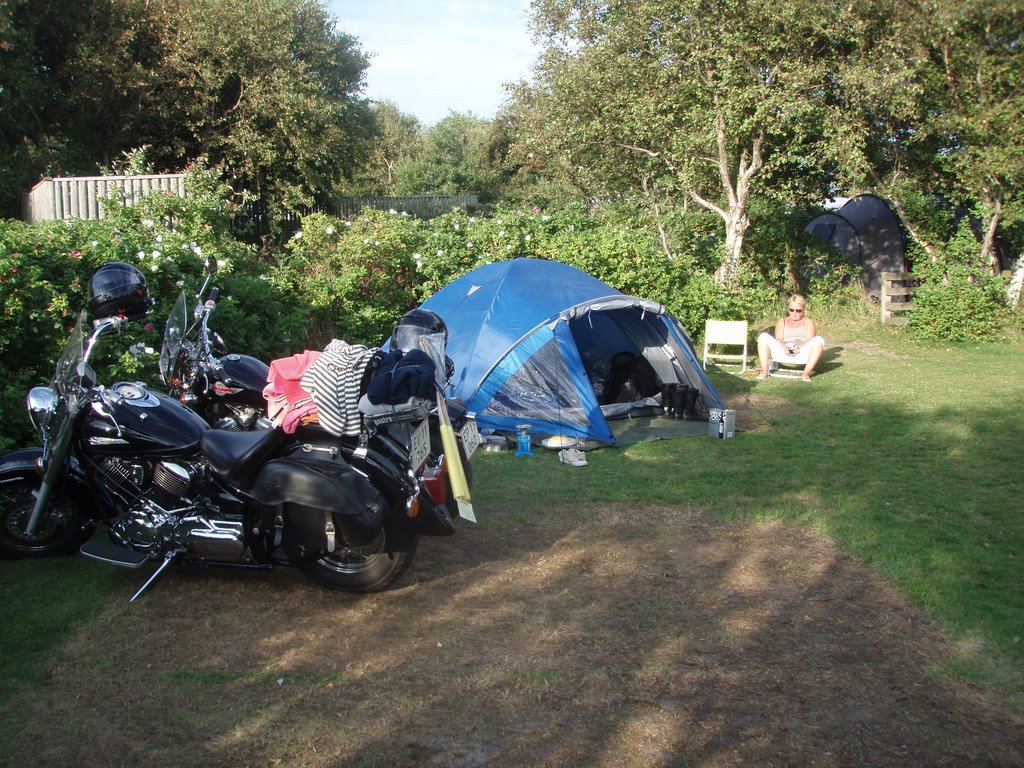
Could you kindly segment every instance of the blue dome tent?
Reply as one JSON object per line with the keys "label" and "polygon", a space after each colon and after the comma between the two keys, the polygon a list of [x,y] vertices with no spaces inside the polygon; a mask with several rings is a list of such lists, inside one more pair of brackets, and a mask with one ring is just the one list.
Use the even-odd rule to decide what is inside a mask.
{"label": "blue dome tent", "polygon": [[421,305],[443,317],[449,331],[448,353],[456,365],[448,394],[459,398],[476,414],[480,428],[513,433],[519,424],[529,424],[534,434],[559,435],[616,444],[608,419],[653,414],[660,401],[661,383],[684,383],[699,389],[705,408],[723,408],[722,401],[701,370],[692,343],[676,320],[657,302],[625,295],[592,276],[563,263],[529,258],[521,258],[484,265],[444,287]]}

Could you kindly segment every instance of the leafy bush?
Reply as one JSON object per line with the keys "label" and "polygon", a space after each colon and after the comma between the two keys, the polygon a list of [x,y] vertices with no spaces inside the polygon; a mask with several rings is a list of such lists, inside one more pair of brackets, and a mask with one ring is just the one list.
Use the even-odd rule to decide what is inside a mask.
{"label": "leafy bush", "polygon": [[285,295],[264,275],[235,272],[215,276],[214,283],[220,290],[218,304],[210,324],[223,338],[229,350],[250,355],[265,361],[287,356],[306,348],[306,331],[309,321],[309,308]]}
{"label": "leafy bush", "polygon": [[916,269],[914,273],[925,277],[925,282],[916,290],[912,308],[909,313],[909,325],[917,337],[925,339],[958,341],[991,338],[1000,324],[1000,316],[1003,309],[1003,285],[1001,279],[991,276],[980,276],[964,265],[947,265],[927,264]]}
{"label": "leafy bush", "polygon": [[[819,238],[805,232],[804,227],[822,209],[794,205],[776,200],[758,200],[751,206],[751,216],[755,222],[748,231],[744,244],[746,277],[741,280],[744,292],[759,285],[771,286],[770,314],[776,313],[776,299],[797,292],[814,298],[818,307],[853,298],[860,299],[859,270],[849,264],[845,255],[830,247]],[[752,298],[747,303],[756,304],[760,302]]]}
{"label": "leafy bush", "polygon": [[692,274],[681,289],[678,304],[673,313],[694,340],[702,336],[705,322],[708,318],[739,320],[748,318],[746,309],[738,293],[715,282],[712,274],[705,272]]}
{"label": "leafy bush", "polygon": [[1000,325],[1001,314],[1005,311],[1005,284],[1002,278],[991,274],[987,266],[981,263],[976,239],[965,221],[936,261],[921,259],[915,262],[914,274],[925,280],[916,291],[912,307],[909,313],[909,325],[916,337],[924,339],[957,341],[990,338]]}
{"label": "leafy bush", "polygon": [[463,209],[456,209],[421,224],[418,231],[421,238],[417,249],[413,254],[420,282],[417,291],[417,300],[421,302],[454,279],[485,263],[509,259],[524,253],[531,240],[524,223],[507,211],[500,209],[491,217],[471,216]]}
{"label": "leafy bush", "polygon": [[148,322],[136,323],[102,346],[93,363],[100,381],[133,378],[153,382],[157,376],[156,355],[139,358],[127,351],[131,348],[160,348],[164,320],[183,285],[197,285],[207,255],[229,270],[232,262],[252,260],[254,252],[234,240],[229,233],[227,192],[207,169],[196,167],[186,177],[190,195],[182,199],[158,191],[125,208],[112,198],[104,204],[104,220],[70,220],[32,224],[0,219],[0,290],[4,295],[0,319],[0,408],[6,417],[0,438],[0,451],[33,441],[28,421],[23,417],[25,392],[32,386],[46,383],[79,312],[87,307],[89,275],[104,261],[123,261],[138,266],[146,276],[155,304]]}
{"label": "leafy bush", "polygon": [[[681,214],[662,220],[675,258],[669,259],[648,210],[624,204],[601,208],[570,206],[556,211],[498,206],[490,216],[472,216],[460,209],[424,222],[398,212],[366,211],[350,222],[318,213],[307,217],[273,260],[233,236],[231,192],[212,171],[199,164],[187,173],[188,198],[153,193],[129,208],[108,200],[105,219],[29,225],[11,221],[0,222],[0,281],[4,294],[0,325],[1,406],[6,415],[24,414],[23,395],[30,386],[46,382],[78,311],[86,305],[88,277],[101,262],[115,259],[137,265],[146,275],[155,304],[148,323],[139,323],[103,346],[95,367],[100,381],[130,378],[157,383],[156,356],[128,352],[139,347],[160,348],[164,320],[181,290],[192,297],[205,278],[208,263],[217,269],[212,282],[222,290],[212,327],[224,336],[230,349],[268,360],[306,349],[322,348],[333,338],[371,345],[381,344],[403,312],[419,304],[443,286],[481,264],[523,256],[557,260],[582,269],[623,292],[660,301],[694,334],[699,334],[707,317],[756,317],[777,303],[777,288],[754,269],[743,272],[740,289],[724,289],[712,280],[714,238],[709,237],[705,218]],[[31,441],[27,418],[7,418],[0,434],[0,450]]]}
{"label": "leafy bush", "polygon": [[395,214],[367,210],[353,222],[346,222],[321,214],[310,215],[304,219],[302,228],[285,244],[286,252],[272,272],[273,285],[293,301],[308,306],[308,322],[305,337],[300,344],[310,348],[323,348],[333,337],[352,343],[379,344],[388,334],[401,314],[418,303],[415,253],[420,240],[416,227],[409,218]]}
{"label": "leafy bush", "polygon": [[[52,375],[54,361],[62,349],[80,310],[86,307],[88,278],[97,265],[107,260],[131,260],[131,246],[97,222],[82,221],[52,222],[30,225],[18,221],[2,220],[0,224],[0,289],[3,295],[3,307],[0,314],[0,410],[5,416],[0,448],[5,451],[15,444],[22,444],[31,436],[30,425],[24,414],[24,397],[29,387],[46,383]],[[131,334],[133,342],[140,340],[140,331]]]}

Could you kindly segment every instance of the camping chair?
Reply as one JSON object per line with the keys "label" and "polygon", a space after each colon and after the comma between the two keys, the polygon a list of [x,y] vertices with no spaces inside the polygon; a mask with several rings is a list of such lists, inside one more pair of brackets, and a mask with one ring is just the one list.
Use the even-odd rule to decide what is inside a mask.
{"label": "camping chair", "polygon": [[[705,325],[703,353],[703,366],[706,371],[709,358],[716,365],[725,369],[738,367],[739,371],[729,371],[741,374],[746,371],[748,354],[748,326],[747,321],[706,320]],[[711,351],[711,347],[738,347],[742,347],[741,355],[735,349],[731,352],[723,351]]]}
{"label": "camping chair", "polygon": [[788,378],[802,378],[806,363],[802,362],[797,363],[784,360],[779,360],[772,356],[770,362],[770,369],[769,374],[771,377]]}
{"label": "camping chair", "polygon": [[807,357],[805,353],[800,354],[794,358],[787,355],[780,357],[776,356],[775,350],[769,347],[769,376],[781,378],[801,379],[807,363]]}

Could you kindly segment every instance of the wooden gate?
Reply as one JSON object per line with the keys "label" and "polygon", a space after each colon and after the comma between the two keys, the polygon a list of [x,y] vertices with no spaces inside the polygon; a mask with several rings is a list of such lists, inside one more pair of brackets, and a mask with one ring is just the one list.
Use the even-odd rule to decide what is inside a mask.
{"label": "wooden gate", "polygon": [[884,325],[898,325],[905,324],[909,321],[905,314],[912,308],[912,303],[916,289],[923,282],[922,278],[915,277],[905,272],[883,272],[881,284],[881,320]]}

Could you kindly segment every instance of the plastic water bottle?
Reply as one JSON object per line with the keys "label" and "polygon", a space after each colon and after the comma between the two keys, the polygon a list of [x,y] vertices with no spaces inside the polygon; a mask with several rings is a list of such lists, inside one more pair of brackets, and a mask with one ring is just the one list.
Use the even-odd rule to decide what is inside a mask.
{"label": "plastic water bottle", "polygon": [[531,448],[530,428],[530,424],[521,424],[516,426],[517,432],[517,450],[514,455],[519,456],[533,456],[534,454]]}

